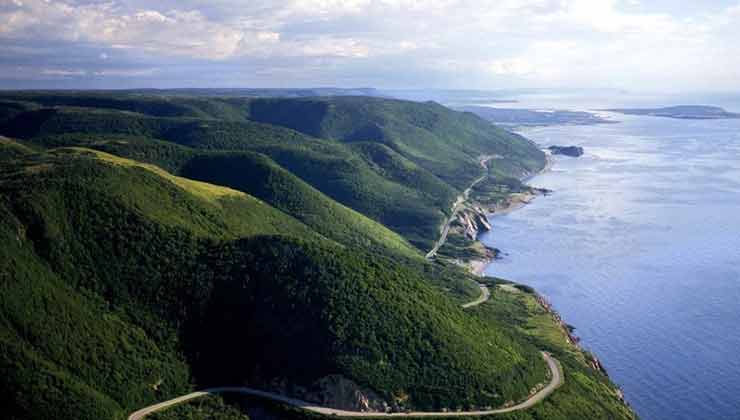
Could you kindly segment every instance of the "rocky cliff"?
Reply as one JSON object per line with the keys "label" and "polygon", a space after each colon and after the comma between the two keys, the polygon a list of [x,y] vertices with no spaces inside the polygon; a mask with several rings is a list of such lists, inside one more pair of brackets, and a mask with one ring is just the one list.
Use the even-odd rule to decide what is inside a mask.
{"label": "rocky cliff", "polygon": [[487,218],[485,213],[481,207],[476,206],[474,207],[468,207],[458,212],[456,219],[452,224],[452,229],[457,230],[470,240],[476,240],[479,233],[483,231],[487,231],[491,230],[491,226]]}

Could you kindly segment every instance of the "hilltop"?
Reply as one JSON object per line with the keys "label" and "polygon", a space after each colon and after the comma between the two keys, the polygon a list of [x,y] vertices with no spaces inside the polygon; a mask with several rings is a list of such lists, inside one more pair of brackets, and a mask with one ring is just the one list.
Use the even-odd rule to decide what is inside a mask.
{"label": "hilltop", "polygon": [[200,150],[247,151],[261,153],[332,199],[396,231],[415,246],[424,249],[430,248],[455,196],[481,173],[476,163],[480,155],[495,154],[505,158],[497,161],[499,172],[516,176],[535,171],[544,166],[544,154],[533,144],[522,137],[497,128],[477,117],[453,111],[436,104],[363,97],[279,98],[187,98],[174,100],[162,97],[35,95],[10,95],[4,124],[0,118],[0,133],[44,144],[62,145],[73,133],[94,143],[107,142],[121,135],[163,140]]}

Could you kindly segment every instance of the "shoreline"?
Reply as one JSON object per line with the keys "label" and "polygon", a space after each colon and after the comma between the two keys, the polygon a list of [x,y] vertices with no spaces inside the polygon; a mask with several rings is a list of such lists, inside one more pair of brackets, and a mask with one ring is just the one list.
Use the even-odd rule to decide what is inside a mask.
{"label": "shoreline", "polygon": [[[539,196],[549,194],[547,190],[535,188],[528,185],[533,191],[510,194],[503,203],[496,206],[492,211],[485,214],[486,219],[493,228],[492,217],[498,215],[504,215],[520,209],[529,204]],[[497,259],[498,250],[488,247],[477,238],[476,241],[481,243],[485,248],[495,254],[486,258],[476,258],[469,260],[466,264],[470,272],[477,277],[484,277],[485,269]],[[535,173],[522,178],[522,182],[525,183],[537,176],[544,174],[551,170],[555,163],[551,154],[546,151],[546,164],[542,169]]]}
{"label": "shoreline", "polygon": [[[595,371],[609,377],[607,370],[595,354],[583,347],[580,343],[581,339],[573,332],[575,328],[566,322],[548,299],[533,288],[537,302],[552,318],[561,330],[567,342],[583,354],[589,366]],[[522,208],[541,195],[547,195],[550,191],[526,185],[533,189],[529,192],[512,194],[499,206],[497,205],[493,212],[486,213],[486,219],[493,229],[493,216],[507,214]],[[476,238],[487,250],[493,254],[491,257],[470,259],[466,264],[469,271],[475,276],[481,278],[486,277],[485,270],[495,261],[500,250],[488,247]],[[546,165],[539,172],[523,178],[522,182],[526,182],[551,170],[554,165],[554,160],[551,154],[546,152]],[[617,399],[626,406],[630,407],[620,386],[616,385]]]}

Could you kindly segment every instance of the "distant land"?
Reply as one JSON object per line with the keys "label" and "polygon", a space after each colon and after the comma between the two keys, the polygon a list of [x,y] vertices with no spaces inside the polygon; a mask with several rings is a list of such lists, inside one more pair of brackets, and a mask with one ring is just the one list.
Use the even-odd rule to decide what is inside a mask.
{"label": "distant land", "polygon": [[432,101],[451,107],[468,105],[510,103],[516,103],[520,101],[512,98],[515,92],[490,91],[486,90],[466,90],[444,89],[395,89],[393,90],[378,90],[377,93],[382,96],[418,102]]}
{"label": "distant land", "polygon": [[740,118],[740,114],[729,112],[722,108],[714,106],[692,105],[675,106],[659,108],[637,108],[615,109],[605,109],[605,111],[620,113],[630,115],[641,115],[682,119],[731,119]]}
{"label": "distant land", "polygon": [[585,125],[609,123],[614,123],[614,121],[601,117],[593,113],[580,111],[556,110],[538,110],[507,108],[496,108],[484,106],[466,106],[457,108],[457,110],[474,113],[480,117],[497,124],[508,125],[531,126],[554,125],[566,124],[577,125]]}
{"label": "distant land", "polygon": [[214,97],[225,98],[246,97],[263,98],[267,97],[290,98],[340,96],[389,97],[374,88],[359,87],[354,88],[317,87],[309,88],[171,88],[167,89],[149,88],[118,90],[105,89],[97,90],[50,90],[46,89],[34,90],[5,90],[3,94],[30,94],[65,97],[82,96],[94,96],[139,97],[143,96],[150,97]]}

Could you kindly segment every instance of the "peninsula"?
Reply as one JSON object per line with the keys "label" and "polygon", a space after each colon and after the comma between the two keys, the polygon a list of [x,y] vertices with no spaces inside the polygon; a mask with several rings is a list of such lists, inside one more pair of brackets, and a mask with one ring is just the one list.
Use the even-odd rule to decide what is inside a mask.
{"label": "peninsula", "polygon": [[630,115],[639,115],[680,119],[733,119],[740,118],[740,113],[729,112],[720,107],[699,105],[681,105],[661,108],[627,108],[603,109],[606,111]]}
{"label": "peninsula", "polygon": [[462,111],[473,113],[496,124],[511,126],[537,126],[560,125],[586,125],[616,123],[616,121],[608,119],[591,112],[564,110],[540,110],[509,108],[504,108],[485,106],[465,106],[457,108]]}

